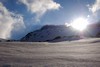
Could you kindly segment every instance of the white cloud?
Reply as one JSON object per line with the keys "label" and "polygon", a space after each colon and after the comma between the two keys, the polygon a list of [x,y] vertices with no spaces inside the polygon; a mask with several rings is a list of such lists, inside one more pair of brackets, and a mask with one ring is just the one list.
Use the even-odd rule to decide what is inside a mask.
{"label": "white cloud", "polygon": [[95,13],[100,10],[100,0],[96,0],[96,2],[91,6],[93,7],[89,9],[94,13]]}
{"label": "white cloud", "polygon": [[41,16],[46,12],[49,10],[55,10],[59,9],[60,6],[61,5],[55,2],[53,1],[55,0],[19,0],[19,2],[20,2],[27,6],[28,10],[32,12],[32,13],[36,13],[36,16],[37,22]]}
{"label": "white cloud", "polygon": [[9,11],[7,9],[0,1],[0,38],[9,39],[11,35],[11,32],[14,30],[19,30],[20,28],[24,28],[25,26],[24,25],[23,18],[20,14],[16,14]]}

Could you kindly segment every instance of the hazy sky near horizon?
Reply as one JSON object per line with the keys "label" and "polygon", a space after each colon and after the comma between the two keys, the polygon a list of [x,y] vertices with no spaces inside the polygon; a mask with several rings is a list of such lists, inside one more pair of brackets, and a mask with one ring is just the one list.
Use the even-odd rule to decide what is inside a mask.
{"label": "hazy sky near horizon", "polygon": [[81,17],[87,18],[90,22],[98,22],[96,21],[100,20],[99,18],[100,14],[100,0],[0,0],[0,38],[11,39],[19,39],[29,32],[39,28],[43,25],[49,24],[60,25],[60,24],[62,25],[66,23],[70,23],[73,19]]}

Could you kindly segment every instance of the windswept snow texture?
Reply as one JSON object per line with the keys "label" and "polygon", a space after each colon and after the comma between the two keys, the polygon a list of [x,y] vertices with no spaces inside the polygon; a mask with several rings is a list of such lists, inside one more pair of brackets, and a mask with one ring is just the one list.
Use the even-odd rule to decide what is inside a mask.
{"label": "windswept snow texture", "polygon": [[66,42],[68,41],[55,43],[39,42],[0,42],[0,67],[100,67],[100,38],[93,38],[89,39],[85,39],[74,41]]}

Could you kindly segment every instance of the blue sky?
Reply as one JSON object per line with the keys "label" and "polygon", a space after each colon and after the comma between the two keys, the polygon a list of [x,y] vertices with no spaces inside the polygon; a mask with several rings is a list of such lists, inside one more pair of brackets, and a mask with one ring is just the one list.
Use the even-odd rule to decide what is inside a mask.
{"label": "blue sky", "polygon": [[[93,22],[97,22],[99,19],[100,13],[99,15],[100,11],[99,13],[100,7],[100,1],[98,0],[0,0],[0,16],[1,14],[0,21],[0,25],[2,30],[0,34],[0,38],[11,39],[19,39],[29,32],[39,28],[43,25],[50,24],[58,25],[62,25],[66,23],[70,23],[73,19],[80,17],[84,17],[88,19],[91,22],[89,23]],[[9,33],[5,33],[6,30]],[[7,27],[4,29],[2,28]]]}

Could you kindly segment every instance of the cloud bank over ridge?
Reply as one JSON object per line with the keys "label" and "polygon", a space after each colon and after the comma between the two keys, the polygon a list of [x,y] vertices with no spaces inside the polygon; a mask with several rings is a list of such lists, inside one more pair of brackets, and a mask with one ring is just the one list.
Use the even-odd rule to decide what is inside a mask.
{"label": "cloud bank over ridge", "polygon": [[[28,29],[26,25],[28,23],[24,21],[26,20],[23,19],[25,19],[23,15],[19,14],[9,11],[5,5],[4,6],[3,1],[7,2],[5,1],[7,0],[2,0],[0,3],[0,38],[8,39],[12,39],[13,36],[13,40],[15,37],[15,39],[21,36],[26,33],[25,30],[29,30]],[[40,21],[40,19],[47,11],[56,10],[57,10],[61,7],[59,3],[54,2],[54,0],[18,0],[15,2],[22,4],[28,8],[26,9],[32,13],[32,14],[36,14],[35,19],[37,20],[35,21]]]}
{"label": "cloud bank over ridge", "polygon": [[10,32],[15,31],[17,31],[21,29],[24,29],[25,27],[22,15],[13,13],[14,12],[10,12],[0,1],[0,38],[9,39],[10,39],[12,33]]}

